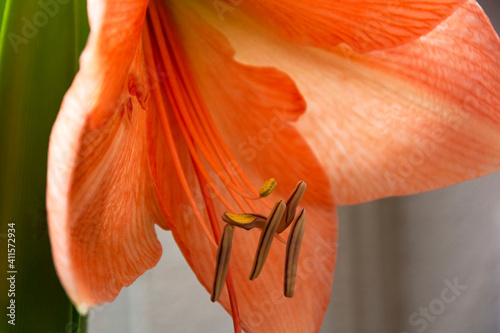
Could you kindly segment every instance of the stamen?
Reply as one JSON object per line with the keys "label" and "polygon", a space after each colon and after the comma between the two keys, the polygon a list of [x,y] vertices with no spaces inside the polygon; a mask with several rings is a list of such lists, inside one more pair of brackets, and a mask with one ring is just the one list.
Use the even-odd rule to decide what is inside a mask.
{"label": "stamen", "polygon": [[[193,160],[200,169],[201,174],[203,175],[209,185],[213,184],[208,173],[205,169],[200,158],[197,153],[191,135],[197,137],[199,133],[191,128],[191,131],[187,128],[185,122],[189,113],[188,101],[184,99],[185,93],[180,85],[181,84],[174,75],[170,80],[165,80],[161,82],[161,84],[168,98],[172,103],[172,110],[175,117],[180,128],[191,156]],[[173,41],[168,45],[164,39],[165,39],[173,36],[165,35],[160,27],[155,19],[151,20],[153,33],[159,34],[156,39],[157,45],[161,50],[165,50],[160,54],[169,54],[175,52],[169,52],[169,46],[174,45]],[[159,65],[163,66],[167,73],[175,73],[177,68],[172,61],[174,59],[167,57],[161,57]],[[211,186],[214,193],[221,202],[230,210],[234,211],[233,207],[225,198],[215,186]],[[153,10],[150,15],[156,15]],[[162,36],[165,38],[158,38],[158,36]],[[185,117],[181,118],[183,114]]]}
{"label": "stamen", "polygon": [[299,254],[302,240],[305,229],[305,225],[306,217],[305,210],[306,209],[302,208],[293,225],[290,232],[288,239],[286,251],[285,265],[284,282],[284,295],[289,298],[293,297],[294,293],[294,288]]}
{"label": "stamen", "polygon": [[[192,74],[181,44],[176,35],[172,19],[163,1],[150,1],[147,19],[148,23],[144,38],[145,44],[150,46],[146,58],[149,68],[169,74],[163,79],[159,80],[157,75],[153,74],[153,83],[160,85],[162,89],[155,89],[153,94],[158,108],[160,121],[175,167],[188,200],[200,225],[210,241],[216,246],[219,241],[219,226],[216,220],[214,207],[210,197],[206,190],[208,186],[222,204],[226,206],[228,210],[234,211],[230,204],[218,189],[206,167],[205,161],[212,169],[213,173],[221,179],[237,205],[244,211],[244,202],[234,193],[245,192],[249,189],[251,193],[257,193],[237,164],[231,162],[231,167],[227,161],[235,161],[229,153],[221,154],[218,144],[222,145],[222,151],[229,151],[209,113]],[[190,156],[192,164],[198,178],[205,205],[213,231],[213,236],[209,234],[190,188],[183,170],[184,165],[177,151],[177,138],[173,141],[175,129],[179,129]],[[230,270],[225,262],[229,262],[230,247],[226,246],[218,261],[217,271],[225,276],[219,276],[219,285],[213,287],[219,293],[212,295],[215,300],[219,298],[226,278],[235,332],[241,332],[238,307]],[[244,199],[251,211],[256,211],[254,203]],[[229,226],[225,228],[232,239],[233,226]],[[249,188],[245,190],[234,171]],[[181,142],[179,149],[185,149]],[[152,53],[153,48],[156,52]]]}
{"label": "stamen", "polygon": [[250,230],[256,227],[262,229],[265,227],[266,219],[263,215],[247,213],[241,214],[234,214],[227,212],[222,215],[222,220],[231,225],[239,227],[248,230]]}
{"label": "stamen", "polygon": [[272,178],[267,181],[264,184],[259,191],[259,194],[260,198],[263,198],[268,196],[273,192],[277,185],[276,179]]}
{"label": "stamen", "polygon": [[[169,73],[176,73],[172,80],[168,80],[171,88],[175,90],[173,100],[176,105],[173,110],[187,143],[192,155],[197,155],[193,150],[194,145],[200,149],[201,154],[224,184],[239,207],[243,210],[243,204],[235,194],[236,193],[243,197],[251,210],[256,210],[255,204],[245,199],[250,197],[248,190],[252,193],[257,193],[244,173],[240,169],[216,127],[203,100],[192,73],[188,70],[189,66],[182,48],[174,47],[180,43],[171,32],[170,22],[166,20],[160,20],[158,16],[153,17],[154,24],[158,20],[163,29],[159,29],[158,25],[152,26],[162,38],[157,38],[160,48],[167,50],[169,55],[167,63],[173,66],[165,69]],[[203,166],[196,161],[207,181],[218,198],[229,209],[228,202],[224,200],[208,178]],[[242,187],[239,177],[246,186],[247,190]],[[267,202],[263,202],[265,206],[269,206]],[[151,3],[152,8],[157,4]],[[197,156],[192,157],[197,160]],[[231,166],[227,161],[231,161]]]}
{"label": "stamen", "polygon": [[282,233],[292,222],[295,216],[296,209],[307,187],[307,185],[304,181],[300,181],[296,186],[294,190],[288,199],[286,203],[286,212],[283,217],[277,230],[277,233]]}
{"label": "stamen", "polygon": [[[180,159],[173,137],[168,119],[165,112],[159,112],[160,120],[164,132],[164,136],[171,154],[172,160],[176,171],[189,203],[197,219],[205,234],[212,244],[216,244],[213,237],[209,231],[197,206],[193,195],[191,191],[185,174],[184,173]],[[151,53],[152,43],[148,28],[147,30],[146,28],[144,36],[145,43],[151,44],[151,48],[145,48],[144,51],[147,63],[154,63],[153,56]],[[157,89],[153,89],[152,92],[155,102],[158,106],[159,110],[166,110],[166,108],[163,97]],[[153,73],[153,79],[158,80],[156,73]]]}
{"label": "stamen", "polygon": [[262,231],[252,269],[250,275],[249,279],[253,280],[258,277],[262,269],[269,252],[277,228],[285,212],[286,207],[285,203],[280,199],[275,205],[268,218],[268,222],[267,223]]}
{"label": "stamen", "polygon": [[230,253],[232,246],[232,242],[234,227],[228,224],[225,227],[221,238],[219,244],[217,252],[215,273],[211,297],[211,302],[216,302],[219,298],[222,292],[225,282],[227,273],[229,266],[230,257]]}
{"label": "stamen", "polygon": [[[233,318],[234,332],[237,333],[241,333],[241,327],[238,308],[237,299],[235,291],[232,276],[230,268],[227,269],[226,284],[229,296],[231,312]],[[215,210],[212,200],[206,191],[202,191],[203,196],[206,204],[207,212],[214,235],[218,244],[220,240],[221,234],[219,225],[217,221]],[[195,166],[195,170],[201,188],[205,188],[206,184],[203,179],[199,173],[198,169]]]}

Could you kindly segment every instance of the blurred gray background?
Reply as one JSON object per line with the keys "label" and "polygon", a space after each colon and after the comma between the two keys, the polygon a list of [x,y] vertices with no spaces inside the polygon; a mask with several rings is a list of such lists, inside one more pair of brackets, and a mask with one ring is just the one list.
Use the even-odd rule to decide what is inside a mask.
{"label": "blurred gray background", "polygon": [[[492,333],[500,331],[500,172],[486,177],[428,193],[400,198],[392,198],[339,209],[339,253],[331,302],[321,332],[402,333],[424,332],[431,333]],[[93,309],[88,317],[90,333],[232,332],[232,321],[220,306],[212,304],[207,293],[199,284],[183,258],[169,233],[157,230],[165,252],[158,266],[141,277],[130,287],[123,290],[115,302]],[[481,0],[481,4],[491,19],[497,31],[500,31],[500,0]]]}

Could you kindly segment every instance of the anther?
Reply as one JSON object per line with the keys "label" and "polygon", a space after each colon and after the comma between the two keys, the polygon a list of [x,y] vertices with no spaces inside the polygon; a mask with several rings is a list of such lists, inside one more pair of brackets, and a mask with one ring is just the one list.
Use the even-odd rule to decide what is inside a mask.
{"label": "anther", "polygon": [[304,233],[306,216],[304,207],[302,208],[291,228],[287,243],[286,252],[285,264],[284,279],[284,295],[289,298],[293,297],[294,293],[294,288],[299,254],[302,240]]}
{"label": "anther", "polygon": [[284,215],[276,232],[281,233],[291,224],[294,219],[297,207],[300,202],[305,191],[307,187],[307,185],[304,181],[300,181],[296,186],[294,190],[288,199],[286,203],[286,212]]}
{"label": "anther", "polygon": [[216,302],[219,298],[222,292],[226,277],[229,266],[230,256],[230,251],[231,251],[234,228],[233,226],[229,224],[225,226],[223,233],[219,242],[216,259],[216,264],[215,273],[211,297],[211,302]]}
{"label": "anther", "polygon": [[243,213],[245,214],[234,214],[227,212],[222,215],[222,220],[231,225],[239,227],[248,230],[250,230],[256,227],[261,229],[264,228],[266,221],[266,217],[259,214]]}
{"label": "anther", "polygon": [[253,264],[249,279],[253,280],[258,277],[262,269],[269,252],[277,228],[285,212],[286,207],[285,203],[280,199],[275,205],[271,212],[269,216],[266,224],[262,231]]}
{"label": "anther", "polygon": [[264,183],[264,184],[259,191],[259,194],[260,198],[263,198],[268,196],[273,192],[277,185],[276,179],[272,178],[268,180]]}

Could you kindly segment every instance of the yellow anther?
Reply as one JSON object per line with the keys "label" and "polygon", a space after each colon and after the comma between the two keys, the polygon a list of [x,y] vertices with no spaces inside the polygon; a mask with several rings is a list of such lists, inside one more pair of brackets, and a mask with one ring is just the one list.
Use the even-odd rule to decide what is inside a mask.
{"label": "yellow anther", "polygon": [[250,214],[245,214],[247,213],[241,214],[234,214],[226,212],[225,215],[226,216],[232,221],[242,224],[245,224],[253,222],[256,218],[254,215]]}
{"label": "yellow anther", "polygon": [[248,230],[255,228],[255,227],[262,228],[264,227],[266,221],[266,217],[258,214],[251,214],[247,213],[241,214],[234,214],[227,212],[222,215],[222,220],[231,225],[239,227]]}
{"label": "yellow anther", "polygon": [[267,180],[264,184],[259,191],[259,196],[262,198],[269,196],[274,190],[276,188],[277,184],[276,180],[274,178],[270,178],[272,179]]}

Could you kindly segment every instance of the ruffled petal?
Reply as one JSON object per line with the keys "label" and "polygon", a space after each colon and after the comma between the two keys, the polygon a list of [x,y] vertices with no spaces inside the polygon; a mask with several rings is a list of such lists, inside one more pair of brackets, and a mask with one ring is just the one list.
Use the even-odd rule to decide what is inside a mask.
{"label": "ruffled petal", "polygon": [[228,17],[221,24],[214,14],[211,22],[227,35],[237,51],[238,59],[246,63],[263,66],[274,66],[289,74],[294,80],[308,103],[307,111],[296,124],[329,175],[336,204],[350,204],[393,195],[412,194],[441,187],[496,171],[500,165],[500,42],[487,17],[475,1],[469,1],[429,34],[411,43],[395,48],[364,54],[360,54],[345,46],[340,46],[328,52],[294,46],[275,38],[243,16]]}
{"label": "ruffled petal", "polygon": [[157,203],[147,163],[146,138],[147,91],[145,87],[146,75],[142,63],[140,46],[140,34],[147,1],[89,1],[89,9],[92,31],[86,48],[81,59],[81,68],[64,100],[51,134],[49,150],[47,196],[48,222],[54,262],[62,284],[71,299],[82,313],[87,312],[88,308],[114,299],[122,287],[130,284],[145,271],[156,264],[161,254],[161,247],[155,233],[154,222],[164,224]]}
{"label": "ruffled petal", "polygon": [[[286,245],[276,242],[272,247],[262,272],[255,281],[248,280],[260,234],[258,230],[235,230],[230,266],[243,329],[247,332],[291,332],[314,331],[319,329],[329,301],[336,253],[337,227],[335,210],[327,177],[308,145],[291,124],[304,110],[304,102],[293,83],[286,75],[273,69],[242,65],[232,60],[233,52],[225,39],[181,3],[171,1],[165,7],[158,1],[155,11],[160,12],[161,22],[169,21],[167,10],[172,14],[194,78],[212,117],[234,158],[233,165],[239,166],[257,189],[267,178],[275,177],[279,184],[271,199],[286,198],[301,178],[308,183],[308,189],[301,203],[307,210],[307,225],[301,249],[295,295],[291,300],[282,296]],[[204,287],[211,291],[215,267],[216,247],[204,230],[209,219],[206,207],[214,206],[220,229],[224,226],[220,217],[227,208],[213,195],[207,195],[206,188],[202,191],[180,129],[175,125],[172,109],[166,106],[158,110],[158,115],[165,114],[170,126],[158,127],[159,120],[150,121],[152,137],[157,141],[149,146],[158,154],[156,147],[169,145],[165,127],[176,140],[176,154],[197,205],[205,221],[199,223],[182,190],[182,185],[177,178],[169,175],[177,173],[168,157],[157,156],[151,159],[153,173],[162,208],[172,208],[163,213],[170,216],[171,230],[188,263]],[[225,287],[219,302],[230,312],[228,292]],[[267,214],[269,210],[259,205],[258,213]],[[226,190],[221,188],[225,197],[234,204]],[[253,146],[248,139],[255,136],[257,146]],[[219,184],[216,173],[211,170],[210,175]],[[154,103],[157,107],[162,103]]]}
{"label": "ruffled petal", "polygon": [[236,8],[247,12],[251,17],[282,37],[294,43],[328,49],[342,42],[346,43],[358,51],[364,52],[398,46],[413,40],[428,33],[457,9],[465,0],[435,0],[431,1],[421,0],[404,1],[398,0],[338,0],[334,1],[322,0],[295,1],[291,0],[267,1],[263,0],[255,1],[228,1],[230,5],[221,0],[211,1],[222,22]]}

